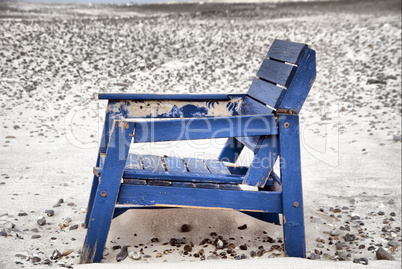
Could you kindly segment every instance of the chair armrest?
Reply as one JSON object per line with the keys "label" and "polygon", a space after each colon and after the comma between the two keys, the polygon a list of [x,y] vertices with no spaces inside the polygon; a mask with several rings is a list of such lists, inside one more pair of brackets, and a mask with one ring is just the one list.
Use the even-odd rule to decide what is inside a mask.
{"label": "chair armrest", "polygon": [[236,98],[243,98],[246,94],[128,94],[106,93],[98,94],[98,99],[103,100],[110,100],[121,101],[125,100],[136,101],[141,101],[156,100],[160,101],[165,100],[188,101],[227,101]]}
{"label": "chair armrest", "polygon": [[166,120],[144,121],[135,121],[134,135],[134,143],[167,141],[188,140],[217,138],[232,137],[243,137],[267,135],[274,135],[278,134],[275,117],[272,113],[265,115],[240,116],[224,117],[211,117],[182,119]]}

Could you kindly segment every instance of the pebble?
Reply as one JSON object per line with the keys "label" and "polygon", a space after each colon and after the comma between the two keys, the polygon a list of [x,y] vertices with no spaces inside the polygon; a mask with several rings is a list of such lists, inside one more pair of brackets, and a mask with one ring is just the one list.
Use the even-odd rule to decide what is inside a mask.
{"label": "pebble", "polygon": [[235,256],[234,259],[237,260],[247,259],[247,256],[244,254],[240,254],[242,255]]}
{"label": "pebble", "polygon": [[352,234],[347,233],[344,237],[345,241],[348,242],[354,241],[356,238],[356,236]]}
{"label": "pebble", "polygon": [[157,253],[156,256],[156,258],[161,258],[162,257],[162,253]]}
{"label": "pebble", "polygon": [[377,214],[381,216],[385,215],[385,212],[383,211],[379,211]]}
{"label": "pebble", "polygon": [[46,210],[45,209],[45,213],[46,213],[48,217],[50,217],[54,215],[54,210],[50,209]]}
{"label": "pebble", "polygon": [[46,219],[44,217],[40,217],[37,221],[37,224],[40,226],[42,226],[46,224]]}
{"label": "pebble", "polygon": [[20,212],[22,213],[18,213],[18,216],[25,216],[29,215],[25,212]]}
{"label": "pebble", "polygon": [[114,250],[121,249],[121,245],[116,245],[112,246],[112,249]]}
{"label": "pebble", "polygon": [[41,258],[37,256],[35,256],[31,258],[32,263],[34,263],[35,264],[40,262],[41,260]]}
{"label": "pebble", "polygon": [[157,238],[152,238],[151,241],[152,243],[159,242],[159,239]]}
{"label": "pebble", "polygon": [[309,259],[313,260],[317,260],[321,258],[320,255],[319,255],[315,253],[311,253],[308,258]]}
{"label": "pebble", "polygon": [[206,238],[202,240],[199,245],[212,244],[212,241],[208,238]]}
{"label": "pebble", "polygon": [[399,247],[400,245],[398,242],[394,241],[389,241],[387,244],[392,247]]}
{"label": "pebble", "polygon": [[216,238],[214,244],[217,249],[223,249],[224,244],[222,240],[218,238]]}
{"label": "pebble", "polygon": [[395,212],[391,212],[390,215],[392,216],[396,216],[396,213]]}
{"label": "pebble", "polygon": [[0,236],[2,236],[6,237],[7,236],[7,232],[5,230],[1,230],[3,231],[0,231]]}
{"label": "pebble", "polygon": [[69,230],[74,230],[78,229],[79,225],[77,224],[70,226]]}
{"label": "pebble", "polygon": [[13,223],[9,221],[1,220],[0,223],[0,228],[9,229],[11,229],[15,227],[15,225]]}
{"label": "pebble", "polygon": [[207,255],[207,260],[215,260],[220,259],[219,256],[213,255],[209,255],[208,257]]}
{"label": "pebble", "polygon": [[184,251],[189,252],[193,251],[192,250],[192,247],[189,245],[185,245],[184,247]]}
{"label": "pebble", "polygon": [[319,248],[324,248],[325,247],[323,243],[319,242],[317,244],[318,249]]}
{"label": "pebble", "polygon": [[348,253],[344,252],[339,252],[338,255],[339,260],[341,261],[345,261],[349,260],[348,257],[349,257]]}
{"label": "pebble", "polygon": [[388,252],[381,247],[379,248],[378,248],[376,252],[376,256],[378,260],[395,260],[395,258]]}
{"label": "pebble", "polygon": [[123,246],[120,251],[116,256],[116,261],[119,262],[125,259],[128,255],[127,246]]}
{"label": "pebble", "polygon": [[276,258],[276,255],[272,254],[271,254],[267,257],[270,258]]}
{"label": "pebble", "polygon": [[187,232],[191,231],[192,228],[191,225],[187,224],[183,224],[180,229],[180,232]]}
{"label": "pebble", "polygon": [[54,250],[50,258],[50,259],[55,260],[59,259],[63,256],[57,249],[55,250]]}
{"label": "pebble", "polygon": [[364,257],[362,258],[355,258],[353,259],[353,263],[363,264],[364,265],[368,265],[368,259]]}
{"label": "pebble", "polygon": [[69,207],[75,206],[75,204],[71,202],[67,203],[67,206],[71,206]]}
{"label": "pebble", "polygon": [[238,227],[239,230],[243,230],[247,229],[247,224],[245,224],[243,225]]}
{"label": "pebble", "polygon": [[332,236],[338,236],[340,234],[340,230],[336,228],[334,229],[330,232],[331,237]]}
{"label": "pebble", "polygon": [[134,251],[129,251],[131,252],[127,255],[132,259],[135,260],[139,260],[141,259],[141,255],[139,251],[133,250]]}
{"label": "pebble", "polygon": [[247,250],[248,248],[247,244],[243,244],[245,245],[241,245],[239,246],[240,250]]}
{"label": "pebble", "polygon": [[31,239],[37,239],[42,237],[38,234],[35,234],[31,236]]}

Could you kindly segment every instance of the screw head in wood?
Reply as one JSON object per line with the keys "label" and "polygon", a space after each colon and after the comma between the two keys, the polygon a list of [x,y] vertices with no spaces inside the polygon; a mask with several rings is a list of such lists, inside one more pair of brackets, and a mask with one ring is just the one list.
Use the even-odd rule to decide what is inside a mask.
{"label": "screw head in wood", "polygon": [[293,206],[296,208],[300,207],[299,206],[299,203],[298,202],[294,202]]}
{"label": "screw head in wood", "polygon": [[286,129],[290,127],[290,123],[289,122],[285,122],[284,124],[284,128],[286,128]]}
{"label": "screw head in wood", "polygon": [[103,191],[100,193],[101,197],[106,197],[107,196],[107,192],[105,191]]}

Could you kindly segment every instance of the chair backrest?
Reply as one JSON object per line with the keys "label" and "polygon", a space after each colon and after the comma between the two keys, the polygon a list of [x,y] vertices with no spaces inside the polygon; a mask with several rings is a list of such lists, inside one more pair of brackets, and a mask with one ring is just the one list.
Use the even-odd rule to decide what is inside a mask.
{"label": "chair backrest", "polygon": [[[266,57],[257,73],[257,77],[253,81],[241,105],[239,113],[242,115],[265,114],[270,114],[275,110],[279,113],[287,113],[298,114],[313,84],[316,74],[316,70],[315,51],[311,49],[305,44],[284,41],[275,39]],[[254,151],[261,141],[258,137],[237,138],[238,140]]]}

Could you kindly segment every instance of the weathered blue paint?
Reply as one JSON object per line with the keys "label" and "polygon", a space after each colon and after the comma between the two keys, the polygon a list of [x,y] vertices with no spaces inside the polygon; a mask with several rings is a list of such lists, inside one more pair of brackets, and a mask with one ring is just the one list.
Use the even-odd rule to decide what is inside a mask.
{"label": "weathered blue paint", "polygon": [[163,157],[168,172],[187,173],[187,170],[184,164],[182,159],[178,157],[166,156],[167,157]]}
{"label": "weathered blue paint", "polygon": [[233,163],[235,163],[240,155],[240,154],[244,147],[244,144],[243,144],[235,138],[231,136],[226,142],[218,158],[219,161],[223,161]]}
{"label": "weathered blue paint", "polygon": [[98,93],[98,98],[102,100],[116,100],[114,101],[121,100],[119,101],[126,100],[135,100],[139,101],[150,100],[170,100],[191,101],[209,101],[207,100],[221,101],[230,100],[236,98],[241,98],[245,96],[245,94],[134,94],[122,93],[118,94],[112,93]]}
{"label": "weathered blue paint", "polygon": [[242,211],[255,211],[271,213],[282,213],[282,194],[278,192],[257,192],[239,191],[215,189],[191,188],[170,187],[150,186],[143,186],[126,184],[122,184],[120,190],[118,201],[119,204],[125,204],[145,206],[183,206],[213,208],[221,208],[232,209]]}
{"label": "weathered blue paint", "polygon": [[[256,79],[247,95],[140,95],[113,94],[99,95],[100,99],[109,99],[103,135],[97,161],[97,166],[90,198],[87,217],[88,229],[81,258],[81,262],[100,262],[112,218],[126,211],[126,207],[114,209],[116,204],[126,204],[133,208],[160,208],[183,207],[218,208],[237,210],[256,216],[265,221],[278,223],[278,214],[282,214],[286,255],[296,257],[305,257],[305,244],[301,180],[299,126],[297,115],[291,115],[299,112],[314,80],[315,74],[315,52],[303,44],[275,41],[259,73],[264,80]],[[126,161],[132,136],[136,142],[164,141],[190,139],[205,139],[225,137],[231,137],[227,144],[234,144],[231,148],[226,144],[219,159],[235,162],[244,145],[253,150],[256,155],[254,162],[263,163],[262,156],[281,156],[281,178],[269,169],[275,161],[270,161],[268,168],[258,169],[243,167],[226,167],[223,163],[215,161],[188,159],[188,168],[180,158],[162,157],[147,155],[141,156],[134,154]],[[182,117],[186,116],[199,118],[161,121],[136,122],[112,121],[124,117],[133,118],[160,117],[167,118]],[[239,188],[240,183],[255,184],[260,187],[257,191],[244,191]],[[282,90],[278,97],[279,89],[266,81],[288,86],[288,90]],[[266,104],[279,108],[274,115]],[[143,112],[141,106],[151,107],[155,105],[155,113],[146,108]],[[272,145],[279,136],[279,148]],[[299,64],[298,68],[283,62]],[[103,164],[100,160],[106,154]],[[275,122],[275,114],[279,118]],[[113,124],[113,132],[109,134]],[[182,136],[183,130],[187,135]]]}
{"label": "weathered blue paint", "polygon": [[295,75],[282,100],[279,108],[284,109],[291,110],[297,113],[299,113],[306,98],[314,82],[316,75],[316,60],[315,51],[311,49],[307,49],[303,57]]}
{"label": "weathered blue paint", "polygon": [[261,79],[255,78],[257,79],[254,79],[247,94],[249,96],[273,108],[277,108],[279,105],[278,100],[284,90],[284,89],[273,84],[265,81]]}
{"label": "weathered blue paint", "polygon": [[[141,160],[141,156],[137,154],[129,154],[126,162],[125,169],[141,170],[144,169]],[[101,165],[100,167],[102,167]]]}
{"label": "weathered blue paint", "polygon": [[[143,170],[132,170],[126,169],[124,173],[124,179],[141,179],[145,178],[150,179],[166,180],[175,181],[201,182],[219,183],[236,184],[241,184],[243,180],[242,176],[235,175],[215,174],[211,174],[203,172],[201,173],[183,173],[177,172],[159,171],[155,172]],[[104,172],[100,169],[96,169],[98,173],[101,174]]]}
{"label": "weathered blue paint", "polygon": [[203,173],[208,174],[210,173],[207,167],[203,161],[204,160],[193,158],[185,158],[183,159],[186,164],[188,171],[192,173]]}
{"label": "weathered blue paint", "polygon": [[142,155],[142,159],[144,168],[147,172],[156,172],[165,171],[160,157],[155,155]]}
{"label": "weathered blue paint", "polygon": [[300,145],[299,134],[299,119],[297,115],[279,115],[278,119],[279,133],[280,156],[281,166],[283,212],[283,220],[286,255],[292,257],[306,257],[304,224],[303,209],[302,184],[301,175]]}
{"label": "weathered blue paint", "polygon": [[244,179],[243,184],[263,188],[267,182],[276,161],[279,153],[279,145],[278,140],[276,135],[272,135],[266,137],[259,148],[257,153],[251,163],[250,167],[247,172]]}
{"label": "weathered blue paint", "polygon": [[305,51],[308,47],[306,44],[290,42],[276,39],[271,46],[268,52],[267,57],[281,61],[288,62],[294,64],[299,65],[300,62]]}
{"label": "weathered blue paint", "polygon": [[[101,141],[97,159],[96,166],[103,166],[103,160],[101,160],[100,155],[102,153],[106,153],[107,145],[109,141],[110,132],[113,126],[114,120],[119,120],[125,116],[124,110],[120,104],[113,101],[109,101],[107,108]],[[95,198],[96,191],[98,187],[99,179],[97,175],[94,175],[91,190],[90,197],[88,203],[87,211],[85,221],[85,227],[87,227],[89,223],[90,216],[90,212],[92,212],[93,205]]]}
{"label": "weathered blue paint", "polygon": [[227,167],[226,167],[224,163],[211,159],[207,159],[209,160],[204,160],[205,163],[208,168],[208,169],[211,173],[212,174],[230,174],[230,172]]}
{"label": "weathered blue paint", "polygon": [[264,135],[277,134],[276,124],[274,115],[270,114],[271,115],[248,116],[221,117],[215,118],[197,118],[174,120],[151,121],[137,122],[134,138],[134,143],[186,140],[204,139],[249,136],[259,136]]}
{"label": "weathered blue paint", "polygon": [[100,262],[102,258],[105,244],[113,215],[118,194],[121,180],[132,137],[130,135],[134,130],[135,123],[125,123],[121,121],[115,121],[112,130],[109,145],[107,149],[103,172],[100,178],[90,216],[87,233],[82,252],[81,263]]}
{"label": "weathered blue paint", "polygon": [[282,62],[269,59],[265,59],[262,64],[257,74],[258,77],[264,80],[287,87],[289,86],[292,79],[296,71],[296,67],[286,64]]}

